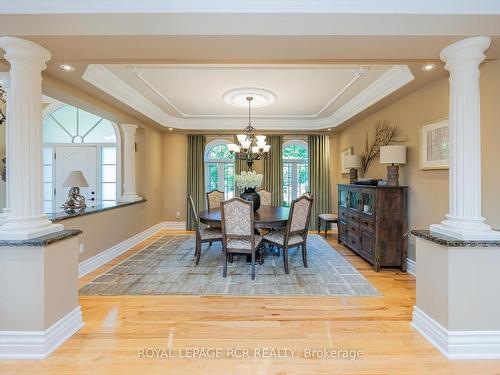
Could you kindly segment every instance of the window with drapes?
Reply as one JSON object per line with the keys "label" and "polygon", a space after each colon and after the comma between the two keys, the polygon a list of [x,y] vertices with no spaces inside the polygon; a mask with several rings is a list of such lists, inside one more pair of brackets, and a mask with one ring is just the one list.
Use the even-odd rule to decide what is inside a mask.
{"label": "window with drapes", "polygon": [[307,142],[300,140],[291,140],[284,143],[282,149],[283,171],[283,200],[285,205],[290,205],[293,200],[308,191],[309,182],[308,161],[308,147]]}
{"label": "window with drapes", "polygon": [[231,156],[227,146],[231,142],[224,140],[216,140],[207,144],[205,154],[205,174],[206,192],[208,192],[216,189],[224,192],[226,200],[234,197],[235,183],[234,177],[235,173],[235,160]]}

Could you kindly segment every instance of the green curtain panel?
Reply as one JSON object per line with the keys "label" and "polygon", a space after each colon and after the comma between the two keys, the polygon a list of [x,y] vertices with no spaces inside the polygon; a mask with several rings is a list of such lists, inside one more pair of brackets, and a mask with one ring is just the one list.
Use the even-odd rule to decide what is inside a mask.
{"label": "green curtain panel", "polygon": [[[187,193],[192,195],[193,200],[197,213],[205,208],[205,184],[204,161],[204,154],[206,142],[206,137],[201,135],[188,135],[187,142],[188,140],[187,155]],[[186,228],[189,230],[193,230],[194,226],[192,221],[193,219],[190,206],[186,198],[187,206],[187,217]]]}
{"label": "green curtain panel", "polygon": [[331,210],[331,191],[330,168],[330,152],[329,137],[324,135],[311,135],[308,137],[309,159],[309,188],[314,200],[313,206],[311,211],[310,228],[317,228],[317,216],[321,213],[329,213]]}
{"label": "green curtain panel", "polygon": [[282,136],[271,135],[267,137],[266,141],[271,147],[269,153],[268,158],[264,160],[264,168],[263,189],[272,193],[272,205],[281,206],[283,203],[283,173],[282,150],[283,141]]}

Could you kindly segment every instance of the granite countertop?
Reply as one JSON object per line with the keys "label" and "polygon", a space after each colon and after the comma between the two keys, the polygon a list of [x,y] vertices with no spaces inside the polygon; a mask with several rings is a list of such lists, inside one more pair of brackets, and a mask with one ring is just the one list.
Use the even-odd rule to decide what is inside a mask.
{"label": "granite countertop", "polygon": [[443,246],[450,247],[500,247],[500,241],[492,240],[494,241],[480,240],[461,240],[450,237],[443,235],[429,232],[431,230],[412,230],[411,233],[416,236],[436,243]]}
{"label": "granite countertop", "polygon": [[65,230],[43,236],[32,239],[26,240],[0,240],[0,247],[19,247],[23,246],[36,247],[40,247],[44,246],[76,236],[82,233],[82,231],[77,229],[68,229],[70,230]]}
{"label": "granite countertop", "polygon": [[132,202],[118,202],[115,204],[110,206],[102,205],[90,206],[84,209],[85,210],[80,210],[72,212],[61,212],[48,214],[48,218],[53,222],[57,222],[81,216],[89,215],[101,212],[115,209],[128,206],[146,202],[146,198],[141,200]]}

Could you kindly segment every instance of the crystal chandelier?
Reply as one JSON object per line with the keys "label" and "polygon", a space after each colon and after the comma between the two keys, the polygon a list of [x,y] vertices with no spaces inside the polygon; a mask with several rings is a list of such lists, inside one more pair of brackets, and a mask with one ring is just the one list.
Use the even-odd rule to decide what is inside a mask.
{"label": "crystal chandelier", "polygon": [[252,95],[245,98],[248,102],[248,124],[244,130],[244,134],[237,135],[237,137],[239,144],[228,144],[228,149],[230,152],[236,159],[245,160],[250,170],[255,160],[259,160],[267,158],[271,146],[266,143],[266,136],[262,135],[254,135],[255,130],[251,123],[251,103],[253,99]]}

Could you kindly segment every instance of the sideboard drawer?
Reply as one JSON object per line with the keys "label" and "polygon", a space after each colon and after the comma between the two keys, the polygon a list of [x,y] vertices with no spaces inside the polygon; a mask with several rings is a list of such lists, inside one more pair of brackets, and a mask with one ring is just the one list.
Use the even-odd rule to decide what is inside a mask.
{"label": "sideboard drawer", "polygon": [[347,209],[344,209],[340,208],[339,211],[339,219],[344,221],[347,222],[349,214]]}
{"label": "sideboard drawer", "polygon": [[348,212],[348,221],[351,225],[351,223],[359,225],[360,223],[360,218],[359,214],[351,212]]}

